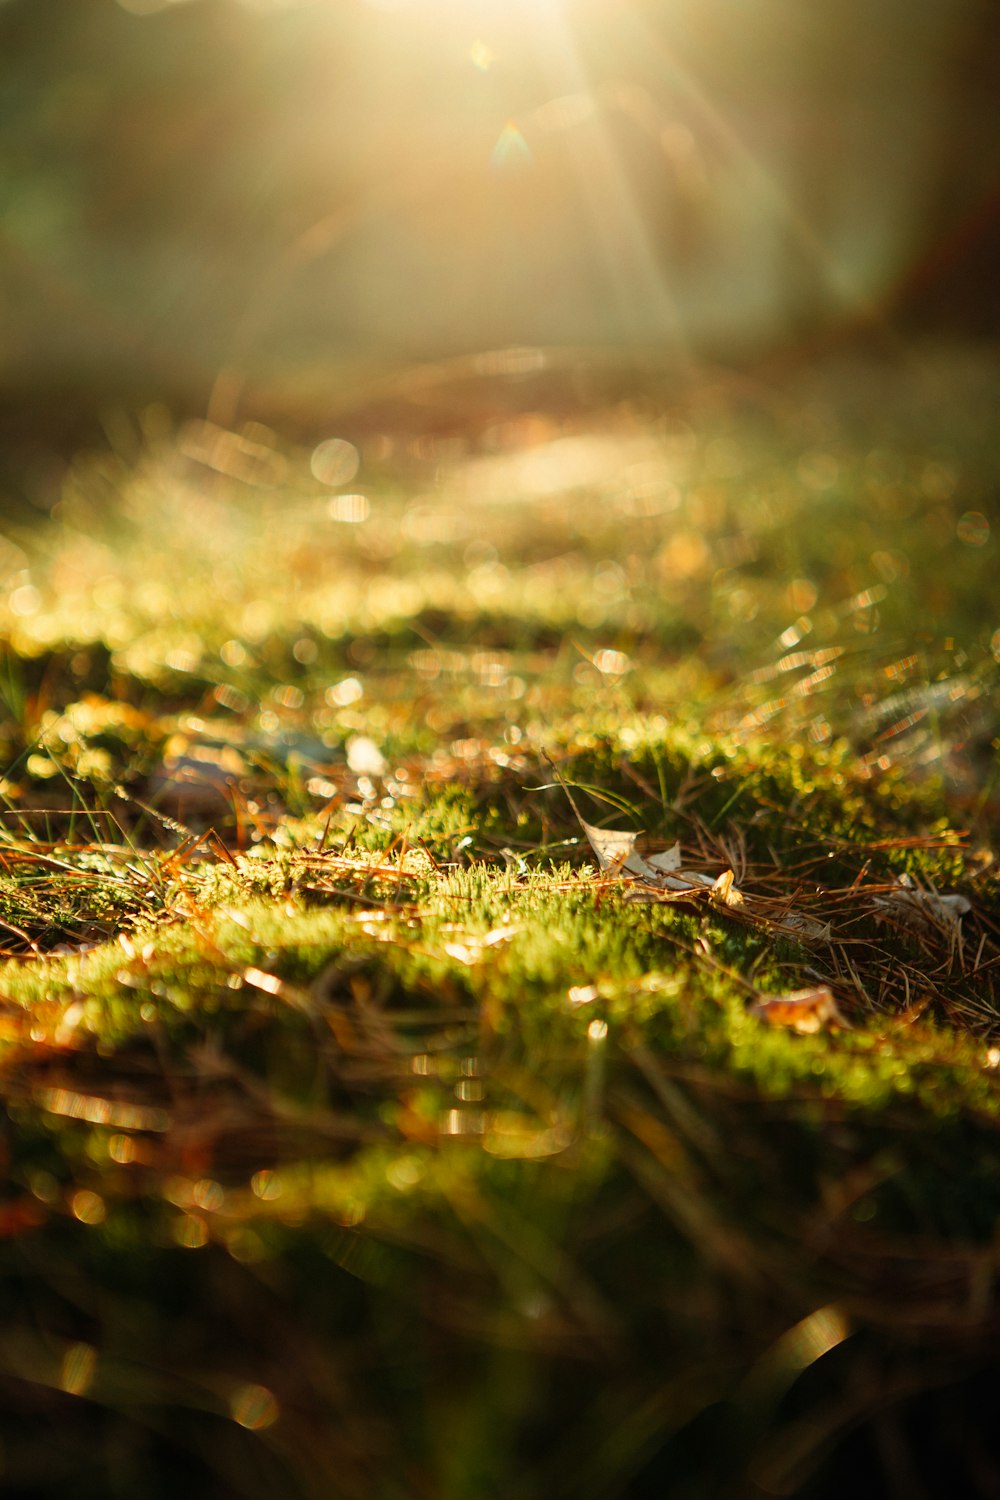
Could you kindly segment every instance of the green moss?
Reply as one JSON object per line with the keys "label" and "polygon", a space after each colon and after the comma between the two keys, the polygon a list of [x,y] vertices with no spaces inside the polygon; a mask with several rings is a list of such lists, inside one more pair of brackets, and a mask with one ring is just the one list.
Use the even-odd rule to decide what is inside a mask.
{"label": "green moss", "polygon": [[[894,1348],[884,1295],[886,1246],[984,1263],[1000,1210],[995,824],[996,661],[980,624],[991,572],[968,568],[941,603],[939,641],[916,610],[921,583],[940,571],[938,531],[921,517],[917,455],[895,488],[909,518],[907,575],[890,513],[872,499],[868,440],[844,434],[838,482],[804,517],[793,437],[746,418],[729,437],[757,455],[751,485],[697,476],[713,435],[703,433],[683,504],[651,514],[624,485],[554,498],[547,511],[518,494],[474,508],[446,473],[433,527],[396,483],[372,498],[372,522],[337,531],[303,475],[252,511],[221,480],[191,556],[189,499],[161,450],[124,478],[118,512],[88,508],[85,476],[32,556],[27,594],[1,602],[8,758],[0,849],[0,1064],[10,1185],[0,1270],[58,1348],[95,1347],[112,1373],[137,1355],[132,1327],[165,1341],[163,1384],[149,1401],[181,1410],[200,1358],[199,1401],[221,1421],[246,1383],[275,1390],[295,1497],[328,1493],[298,1462],[344,1392],[369,1437],[407,1412],[419,1476],[403,1493],[462,1493],[456,1452],[483,1469],[483,1493],[619,1493],[658,1442],[734,1402],[750,1409],[785,1338],[826,1308],[860,1332],[842,1344],[848,1379],[868,1379],[862,1338]],[[707,896],[646,904],[612,871],[601,875],[572,801],[589,822],[682,843],[682,866],[713,879],[733,869],[743,906]],[[915,1289],[898,1286],[904,1320],[930,1362],[954,1351],[937,1326],[968,1331],[968,1287],[935,1325]],[[67,1263],[101,1296],[101,1327],[56,1315]],[[263,1286],[284,1331],[254,1365],[242,1351]],[[767,1022],[761,1002],[804,990],[804,1031]],[[544,1481],[554,1429],[564,1434],[563,1468],[591,1489]],[[277,1346],[312,1349],[300,1389],[274,1361]],[[166,1338],[172,1318],[194,1346],[221,1338],[220,1366]],[[211,795],[187,801],[166,783],[179,762]],[[344,1494],[382,1493],[362,1461]],[[34,1351],[53,1392],[70,1378]]]}

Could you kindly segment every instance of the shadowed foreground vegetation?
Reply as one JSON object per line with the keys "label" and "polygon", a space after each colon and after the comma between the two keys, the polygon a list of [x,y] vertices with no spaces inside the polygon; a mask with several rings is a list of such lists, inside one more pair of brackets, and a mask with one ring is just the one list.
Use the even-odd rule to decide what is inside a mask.
{"label": "shadowed foreground vegetation", "polygon": [[297,450],[257,423],[234,432],[152,411],[110,423],[111,447],[75,461],[48,522],[7,532],[4,545],[0,1017],[6,1190],[0,1209],[0,1471],[10,1494],[326,1498],[543,1497],[995,1494],[1000,994],[996,848],[998,695],[993,387],[980,370],[928,359],[918,376],[857,365],[788,389],[722,380],[581,416],[489,412],[465,434],[373,432]]}

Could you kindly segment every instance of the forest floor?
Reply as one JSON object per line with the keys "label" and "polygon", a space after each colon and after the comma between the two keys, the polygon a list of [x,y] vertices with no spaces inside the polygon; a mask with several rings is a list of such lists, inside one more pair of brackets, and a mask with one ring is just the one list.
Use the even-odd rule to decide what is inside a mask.
{"label": "forest floor", "polygon": [[904,380],[869,363],[774,384],[722,376],[589,410],[466,412],[460,433],[427,423],[296,447],[261,425],[174,424],[163,410],[109,422],[109,447],[74,460],[47,517],[3,537],[0,865],[0,1055],[6,1187],[0,1209],[0,1473],[12,1494],[92,1496],[402,1498],[828,1495],[865,1473],[865,1495],[996,1494],[1000,1477],[993,1413],[999,1312],[1000,912],[996,850],[1000,826],[995,387],[981,369],[927,359]]}

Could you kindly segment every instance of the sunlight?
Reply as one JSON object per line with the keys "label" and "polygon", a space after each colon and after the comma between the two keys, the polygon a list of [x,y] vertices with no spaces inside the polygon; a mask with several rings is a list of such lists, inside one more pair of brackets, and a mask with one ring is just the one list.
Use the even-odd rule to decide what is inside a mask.
{"label": "sunlight", "polygon": [[419,13],[436,21],[453,19],[462,22],[472,19],[509,16],[513,12],[520,12],[523,20],[527,21],[534,17],[544,21],[545,14],[564,10],[571,0],[365,0],[375,10],[399,13]]}
{"label": "sunlight", "polygon": [[365,349],[403,348],[405,359],[443,352],[561,343],[582,312],[581,343],[685,348],[687,337],[670,245],[662,241],[662,221],[687,211],[673,200],[679,129],[630,78],[644,45],[644,23],[604,0],[584,5],[581,0],[361,0],[347,22],[340,7],[309,5],[303,35],[315,39],[316,67],[329,84],[303,139],[313,192],[301,194],[301,206],[312,213],[268,260],[233,326],[209,407],[211,418],[230,428],[245,370],[277,334],[278,318],[302,303],[302,318],[314,324],[316,301],[350,288],[351,324],[367,333]]}
{"label": "sunlight", "polygon": [[[366,0],[370,7],[434,27],[438,38],[427,65],[446,47],[458,42],[475,71],[501,74],[507,96],[526,102],[498,125],[489,160],[494,174],[525,179],[523,193],[549,200],[548,212],[561,211],[564,224],[579,216],[579,231],[566,272],[594,288],[597,327],[639,342],[665,338],[675,346],[683,342],[681,320],[663,252],[651,225],[647,189],[659,199],[676,173],[672,159],[681,127],[662,116],[644,90],[613,71],[609,76],[602,54],[615,38],[627,37],[632,51],[641,56],[645,43],[643,21],[607,4],[584,8],[572,0]],[[509,80],[515,69],[544,90],[529,102],[523,82],[513,86]],[[518,256],[526,257],[535,224],[526,221]],[[623,159],[623,132],[644,165]],[[463,213],[470,222],[479,210],[474,198]],[[543,209],[521,208],[537,221]]]}
{"label": "sunlight", "polygon": [[518,31],[524,33],[542,28],[554,18],[561,20],[581,7],[580,0],[363,0],[371,9],[402,17],[409,16],[439,27],[453,26],[467,30],[471,28],[487,33],[495,27],[505,32]]}
{"label": "sunlight", "polygon": [[[594,83],[583,60],[572,29],[556,0],[536,12],[536,22],[544,31],[544,42],[555,93],[535,110],[530,122],[541,135],[565,136],[571,168],[589,214],[591,239],[601,254],[622,328],[630,339],[642,343],[653,337],[681,344],[683,337],[675,296],[671,292],[660,247],[656,246],[645,207],[615,138],[615,128],[649,102],[644,90],[614,79]],[[662,168],[666,168],[661,140],[654,139],[653,146]],[[647,132],[647,122],[639,119],[640,135]]]}
{"label": "sunlight", "polygon": [[[774,339],[793,340],[811,319],[832,326],[854,317],[878,323],[892,274],[908,250],[904,217],[873,212],[881,194],[910,195],[888,151],[862,142],[857,119],[831,115],[824,102],[857,81],[865,118],[878,119],[881,104],[834,17],[814,15],[792,35],[783,24],[788,0],[761,0],[753,14],[687,0],[652,6],[630,0],[281,0],[240,0],[241,19],[226,42],[240,76],[264,29],[284,49],[260,95],[271,127],[246,135],[239,172],[286,208],[260,224],[247,197],[248,256],[224,310],[211,311],[202,326],[214,328],[212,421],[231,431],[247,384],[281,347],[298,348],[315,371],[360,358],[372,368],[512,347],[642,350],[684,365],[719,346],[750,351]],[[149,29],[195,26],[196,0],[118,0],[133,16],[175,13]],[[195,243],[207,280],[212,265]]]}

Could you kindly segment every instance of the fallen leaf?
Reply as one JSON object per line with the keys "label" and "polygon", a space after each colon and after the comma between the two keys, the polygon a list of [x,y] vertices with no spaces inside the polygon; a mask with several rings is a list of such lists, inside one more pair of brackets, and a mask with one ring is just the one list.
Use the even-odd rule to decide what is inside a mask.
{"label": "fallen leaf", "polygon": [[600,829],[588,823],[581,816],[571,791],[553,764],[556,777],[566,793],[602,870],[626,879],[630,882],[624,898],[628,901],[646,903],[666,903],[695,901],[706,896],[723,909],[734,912],[740,907],[739,919],[759,926],[771,933],[785,933],[805,942],[826,942],[832,937],[830,924],[781,909],[773,914],[771,908],[775,903],[745,898],[735,883],[734,873],[730,868],[714,879],[698,871],[683,870],[680,843],[647,858],[636,847],[641,834],[626,830]]}
{"label": "fallen leaf", "polygon": [[602,870],[609,870],[617,874],[626,872],[644,879],[649,875],[656,879],[656,872],[635,849],[638,834],[627,831],[600,829],[583,821],[582,825]]}
{"label": "fallen leaf", "polygon": [[[680,844],[676,843],[664,851],[645,857],[634,847],[641,835],[629,831],[600,829],[580,820],[602,870],[640,880],[660,891],[688,894],[715,890],[719,883],[701,872],[682,870]],[[730,870],[725,904],[738,905],[739,892],[732,890],[732,874]]]}
{"label": "fallen leaf", "polygon": [[646,862],[654,871],[663,874],[670,874],[678,872],[681,867],[681,852],[679,842],[675,842],[671,847],[661,852],[652,854]]}
{"label": "fallen leaf", "polygon": [[712,885],[710,895],[716,900],[729,907],[740,906],[744,904],[744,899],[738,888],[734,886],[734,872],[730,869],[723,872]]}
{"label": "fallen leaf", "polygon": [[760,996],[750,1007],[750,1013],[772,1025],[788,1027],[802,1034],[816,1033],[825,1027],[834,1026],[850,1029],[839,1009],[829,986],[822,985],[781,996]]}
{"label": "fallen leaf", "polygon": [[935,925],[955,929],[959,927],[961,917],[971,910],[971,904],[967,898],[957,893],[943,894],[915,886],[911,878],[905,874],[899,877],[897,889],[874,899],[874,904],[879,912],[907,920],[918,925]]}

